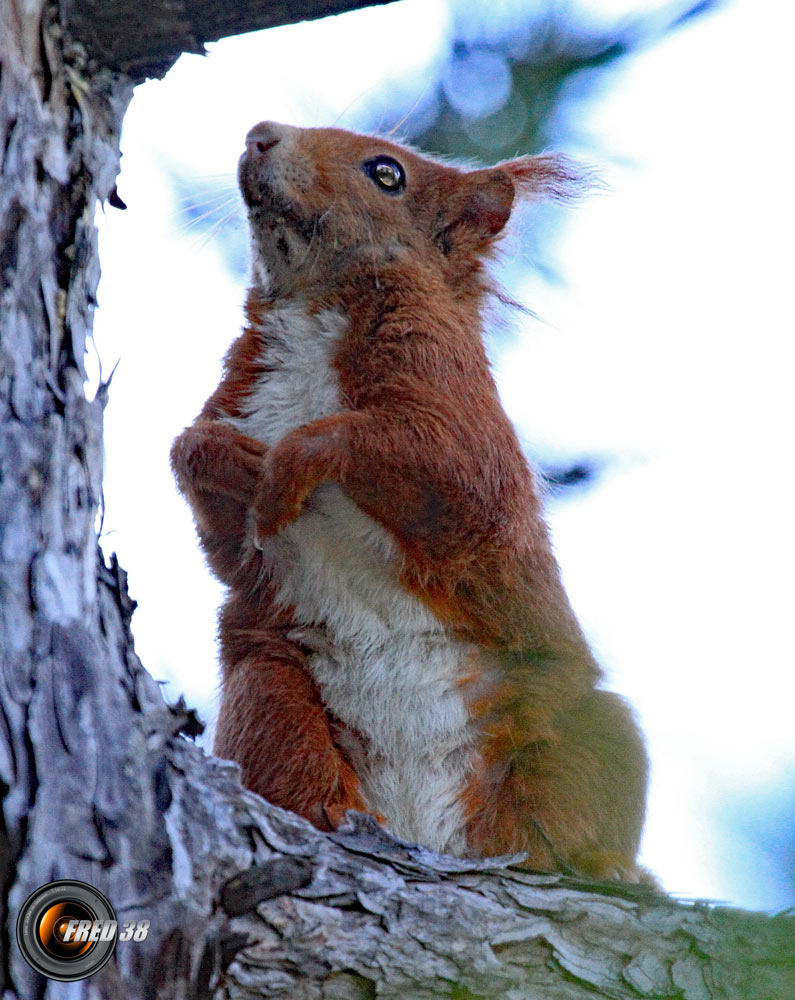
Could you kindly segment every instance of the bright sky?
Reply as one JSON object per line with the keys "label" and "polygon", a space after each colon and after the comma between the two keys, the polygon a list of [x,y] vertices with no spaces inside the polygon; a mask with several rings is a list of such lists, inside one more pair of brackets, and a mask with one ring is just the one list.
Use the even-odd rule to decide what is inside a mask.
{"label": "bright sky", "polygon": [[[614,686],[635,702],[647,733],[654,770],[644,857],[671,891],[770,908],[791,903],[764,854],[751,854],[753,828],[780,805],[766,799],[793,771],[794,658],[788,636],[793,594],[791,346],[793,330],[788,277],[793,261],[792,139],[784,123],[794,8],[773,0],[736,0],[626,61],[620,74],[571,126],[580,141],[568,151],[600,163],[612,189],[573,211],[555,252],[567,285],[549,288],[537,278],[511,290],[546,321],[523,326],[496,360],[503,399],[529,448],[553,457],[612,456],[603,481],[583,498],[556,503],[550,514],[557,550],[574,604]],[[218,381],[220,358],[240,327],[243,288],[228,275],[215,244],[186,231],[174,200],[173,171],[195,175],[197,187],[233,173],[246,130],[261,118],[353,127],[367,102],[409,110],[441,72],[454,17],[473,20],[463,1],[404,0],[393,5],[221,42],[208,58],[184,57],[164,80],[139,87],[126,121],[119,191],[130,209],[100,217],[103,270],[95,339],[105,375],[119,358],[106,417],[105,550],[117,550],[139,605],[133,623],[138,651],[150,671],[212,716],[216,688],[215,613],[221,594],[202,563],[187,508],[175,492],[168,465],[169,443],[195,415]],[[579,0],[602,17],[662,4]],[[498,33],[524,2],[504,0],[487,5]],[[745,809],[748,844],[726,817]]]}

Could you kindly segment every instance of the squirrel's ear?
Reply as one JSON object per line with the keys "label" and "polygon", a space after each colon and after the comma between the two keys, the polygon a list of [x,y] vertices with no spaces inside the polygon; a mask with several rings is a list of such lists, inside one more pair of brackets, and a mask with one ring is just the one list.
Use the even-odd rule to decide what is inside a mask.
{"label": "squirrel's ear", "polygon": [[544,154],[536,156],[525,156],[504,162],[495,167],[475,170],[465,174],[466,181],[448,202],[447,211],[443,212],[444,226],[434,237],[445,254],[469,246],[477,248],[493,240],[506,225],[516,200],[524,198],[549,198],[559,201],[575,200],[600,183],[593,171],[560,154]]}
{"label": "squirrel's ear", "polygon": [[535,156],[525,156],[503,162],[497,169],[505,172],[515,184],[518,196],[549,198],[556,201],[568,201],[577,199],[587,193],[589,189],[599,186],[598,177],[592,169],[577,162],[562,154],[544,154]]}
{"label": "squirrel's ear", "polygon": [[455,189],[445,198],[443,207],[435,219],[440,228],[434,233],[434,239],[445,255],[469,248],[479,250],[502,230],[510,216],[516,192],[514,183],[505,171],[499,168],[487,168],[466,173],[456,181]]}
{"label": "squirrel's ear", "polygon": [[514,182],[501,168],[489,168],[471,172],[468,177],[470,183],[468,196],[461,207],[457,222],[487,238],[493,237],[503,229],[510,216],[516,192]]}

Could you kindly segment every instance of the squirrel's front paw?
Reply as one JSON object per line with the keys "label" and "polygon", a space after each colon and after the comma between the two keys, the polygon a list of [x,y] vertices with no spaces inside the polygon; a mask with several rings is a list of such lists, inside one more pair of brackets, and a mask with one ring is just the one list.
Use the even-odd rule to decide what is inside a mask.
{"label": "squirrel's front paw", "polygon": [[300,438],[296,440],[290,435],[273,448],[266,457],[263,472],[258,485],[253,505],[254,517],[254,542],[257,547],[261,540],[275,534],[299,516],[309,495],[317,484],[305,455]]}
{"label": "squirrel's front paw", "polygon": [[171,462],[180,490],[188,496],[200,496],[204,494],[221,494],[246,505],[250,503],[262,470],[263,458],[267,450],[265,445],[240,433],[231,427],[218,421],[202,420],[187,428],[174,442],[171,451]]}

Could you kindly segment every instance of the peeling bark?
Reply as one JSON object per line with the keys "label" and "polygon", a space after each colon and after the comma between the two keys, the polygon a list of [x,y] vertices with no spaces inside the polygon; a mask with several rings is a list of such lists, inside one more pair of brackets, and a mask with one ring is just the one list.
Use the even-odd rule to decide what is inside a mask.
{"label": "peeling bark", "polygon": [[[98,201],[114,200],[121,122],[136,79],[146,72],[163,72],[182,48],[195,49],[207,38],[329,10],[324,4],[220,3],[165,0],[147,5],[147,31],[125,31],[140,8],[122,0],[107,3],[4,0],[0,7],[0,632],[0,888],[3,998],[250,998],[485,997],[494,998],[657,997],[786,1000],[795,995],[792,921],[680,903],[628,888],[578,883],[562,876],[535,876],[510,868],[510,860],[466,863],[394,841],[363,816],[331,837],[240,788],[235,766],[206,757],[189,739],[198,725],[183,705],[168,706],[135,655],[130,628],[133,609],[122,570],[99,554],[94,526],[101,498],[102,414],[106,389],[90,402],[84,396],[83,354],[91,326],[99,269],[93,217]],[[30,891],[57,877],[86,880],[110,897],[120,920],[152,920],[146,942],[118,944],[115,958],[96,976],[73,985],[45,981],[25,964],[13,938],[16,915]],[[333,9],[360,5],[346,0]]]}

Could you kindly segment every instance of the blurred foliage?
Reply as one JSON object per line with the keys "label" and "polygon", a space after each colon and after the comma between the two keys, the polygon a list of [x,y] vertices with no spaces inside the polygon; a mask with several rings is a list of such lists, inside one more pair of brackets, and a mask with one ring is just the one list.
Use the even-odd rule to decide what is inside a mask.
{"label": "blurred foliage", "polygon": [[619,64],[623,57],[653,43],[687,21],[720,6],[723,0],[701,0],[675,12],[670,5],[661,4],[661,11],[625,17],[608,29],[594,30],[583,16],[561,4],[547,1],[531,6],[503,37],[491,41],[463,28],[454,40],[435,95],[435,112],[413,130],[410,115],[404,130],[411,140],[428,152],[491,163],[525,153],[537,153],[561,138],[563,116],[569,105],[578,105],[604,82],[606,72]]}

